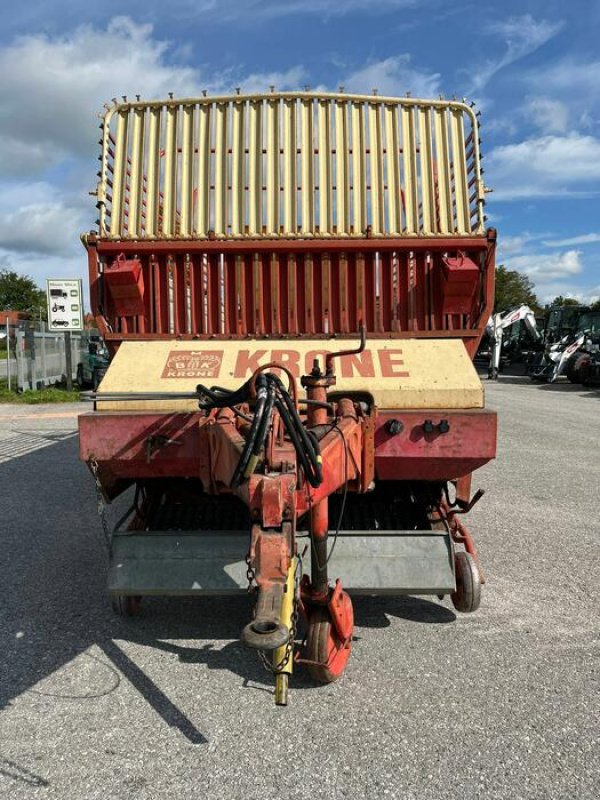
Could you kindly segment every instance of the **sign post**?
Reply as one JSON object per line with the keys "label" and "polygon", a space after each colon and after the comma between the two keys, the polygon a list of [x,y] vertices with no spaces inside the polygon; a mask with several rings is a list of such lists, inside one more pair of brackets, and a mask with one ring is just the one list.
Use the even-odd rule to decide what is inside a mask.
{"label": "sign post", "polygon": [[68,390],[72,390],[72,368],[71,331],[82,331],[83,325],[82,279],[47,279],[48,328],[52,331],[63,330],[65,337],[66,384]]}
{"label": "sign post", "polygon": [[10,356],[10,325],[9,318],[7,315],[6,322],[6,334],[7,364],[7,380],[8,390],[10,393],[11,387],[11,379]]}

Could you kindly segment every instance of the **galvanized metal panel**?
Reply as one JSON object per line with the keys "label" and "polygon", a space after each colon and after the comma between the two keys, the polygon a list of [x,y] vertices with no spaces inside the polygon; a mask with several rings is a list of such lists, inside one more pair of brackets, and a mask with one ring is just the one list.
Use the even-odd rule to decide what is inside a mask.
{"label": "galvanized metal panel", "polygon": [[374,237],[464,235],[483,230],[484,189],[481,174],[476,116],[466,104],[456,102],[308,92],[274,93],[263,95],[235,96],[116,104],[106,113],[102,142],[102,169],[97,191],[101,235],[113,239],[146,239],[229,238],[363,236],[368,226]]}
{"label": "galvanized metal panel", "polygon": [[[149,532],[119,535],[113,537],[108,576],[108,590],[110,594],[140,595],[203,595],[236,593],[247,589],[245,556],[248,546],[248,531]],[[445,594],[455,591],[452,551],[449,534],[435,531],[340,531],[330,562],[330,574],[341,576],[345,589],[355,594]],[[310,572],[310,558],[307,553],[304,562],[304,571]]]}

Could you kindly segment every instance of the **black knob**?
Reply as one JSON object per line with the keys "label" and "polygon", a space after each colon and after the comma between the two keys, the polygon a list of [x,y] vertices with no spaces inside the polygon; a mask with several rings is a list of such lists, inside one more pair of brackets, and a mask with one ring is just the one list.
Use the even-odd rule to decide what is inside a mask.
{"label": "black knob", "polygon": [[443,419],[439,422],[438,428],[439,432],[443,434],[447,433],[450,429],[450,425],[448,421],[449,420]]}
{"label": "black knob", "polygon": [[389,434],[393,435],[393,436],[397,435],[403,431],[404,427],[403,423],[397,419],[390,419],[386,424],[386,428]]}
{"label": "black knob", "polygon": [[423,426],[423,431],[426,433],[432,433],[434,429],[434,426],[432,420],[428,419],[424,421]]}

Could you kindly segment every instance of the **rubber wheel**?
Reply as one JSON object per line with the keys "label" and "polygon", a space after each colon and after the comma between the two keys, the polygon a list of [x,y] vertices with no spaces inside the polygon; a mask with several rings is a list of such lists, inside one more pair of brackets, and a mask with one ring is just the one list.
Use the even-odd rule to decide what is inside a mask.
{"label": "rubber wheel", "polygon": [[120,595],[116,595],[111,598],[111,603],[113,611],[118,615],[124,617],[133,617],[138,615],[141,607],[141,596]]}
{"label": "rubber wheel", "polygon": [[569,358],[566,364],[565,373],[569,381],[576,384],[581,383],[582,377],[581,369],[591,361],[589,354],[585,353],[574,353]]}
{"label": "rubber wheel", "polygon": [[332,683],[341,677],[347,664],[351,651],[351,641],[344,645],[331,621],[328,609],[324,607],[315,607],[312,612],[309,619],[306,651],[308,660],[316,663],[308,664],[309,673],[314,680],[324,684]]}
{"label": "rubber wheel", "polygon": [[470,613],[475,611],[479,608],[481,596],[481,582],[478,568],[474,560],[470,554],[464,551],[460,551],[455,554],[455,563],[456,591],[451,594],[451,599],[456,610],[465,613]]}

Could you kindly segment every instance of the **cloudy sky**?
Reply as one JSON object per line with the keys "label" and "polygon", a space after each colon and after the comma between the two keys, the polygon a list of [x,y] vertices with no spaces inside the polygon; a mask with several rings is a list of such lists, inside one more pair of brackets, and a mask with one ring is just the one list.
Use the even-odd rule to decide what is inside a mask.
{"label": "cloudy sky", "polygon": [[0,36],[0,265],[28,274],[42,284],[46,277],[85,275],[85,257],[78,234],[94,227],[95,207],[88,193],[95,185],[99,111],[113,97],[140,94],[145,99],[229,91],[239,86],[244,90],[320,88],[397,95],[463,97],[476,101],[482,112],[482,143],[486,183],[494,189],[487,207],[489,222],[499,229],[501,264],[529,274],[542,301],[561,293],[587,300],[600,294],[600,0],[516,0],[467,2],[440,0],[187,0],[84,3],[79,0],[28,0],[5,8]]}

